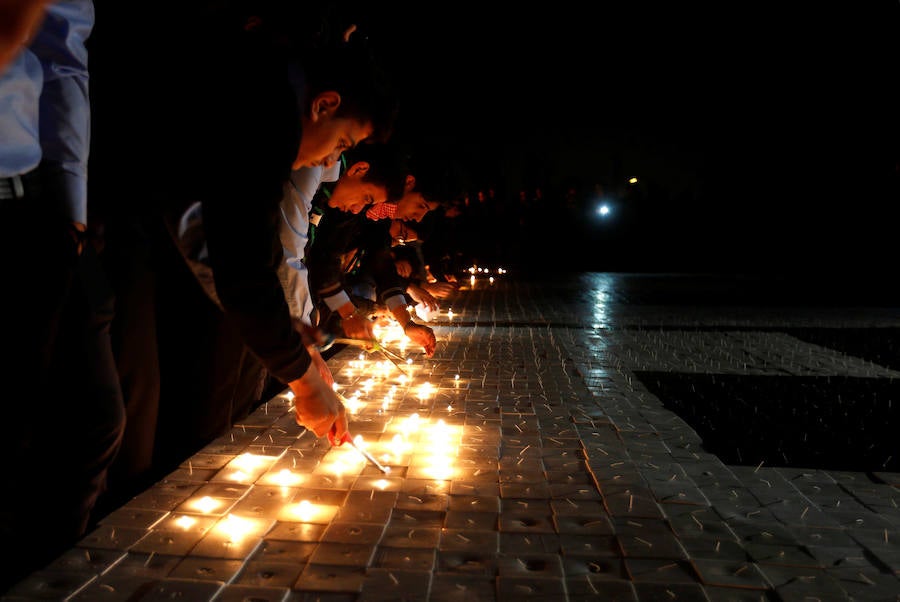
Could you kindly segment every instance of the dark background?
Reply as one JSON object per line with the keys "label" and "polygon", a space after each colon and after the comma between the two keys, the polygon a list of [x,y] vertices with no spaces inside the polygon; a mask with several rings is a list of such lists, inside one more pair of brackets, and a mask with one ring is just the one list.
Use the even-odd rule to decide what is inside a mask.
{"label": "dark background", "polygon": [[[469,165],[474,190],[494,189],[499,216],[491,229],[501,240],[515,230],[519,192],[526,194],[530,223],[518,228],[526,238],[513,248],[542,247],[526,259],[600,270],[687,270],[879,273],[894,266],[893,206],[900,200],[896,77],[899,3],[696,3],[602,2],[505,6],[501,11],[482,3],[426,3],[394,10],[372,9],[359,20],[375,45],[381,44],[404,98],[397,135],[451,149]],[[613,213],[604,221],[592,213],[601,194],[612,203]]]}
{"label": "dark background", "polygon": [[[487,2],[337,3],[317,10],[358,25],[386,66],[402,97],[395,138],[426,154],[434,149],[452,156],[466,169],[472,211],[459,243],[474,260],[524,269],[551,267],[611,271],[691,271],[808,273],[890,281],[896,275],[893,210],[900,196],[897,75],[900,3],[891,1],[709,3],[613,2],[491,4]],[[96,97],[102,98],[130,62],[108,38],[128,39],[128,29],[141,21],[141,11],[99,1],[92,59]],[[96,117],[100,144],[107,139],[102,132],[142,118],[107,102]],[[142,141],[134,139],[135,177],[164,177],[164,160],[141,155]],[[603,220],[594,211],[601,198],[611,204],[612,213]],[[147,75],[147,86],[165,86],[165,72]],[[152,55],[167,44],[162,34],[157,48],[134,49]]]}

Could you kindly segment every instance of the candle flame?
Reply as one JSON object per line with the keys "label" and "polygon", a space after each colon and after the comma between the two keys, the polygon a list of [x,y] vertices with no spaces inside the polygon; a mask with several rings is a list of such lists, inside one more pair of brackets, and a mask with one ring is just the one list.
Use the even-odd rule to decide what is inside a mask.
{"label": "candle flame", "polygon": [[254,525],[252,521],[230,514],[216,526],[216,531],[226,537],[228,542],[233,543],[238,543],[252,531]]}
{"label": "candle flame", "polygon": [[197,519],[186,515],[183,515],[174,521],[174,524],[179,527],[186,531],[190,529],[194,525],[197,523]]}
{"label": "candle flame", "polygon": [[190,507],[203,513],[206,514],[210,513],[224,505],[224,501],[213,498],[209,496],[204,496],[201,498],[189,503]]}

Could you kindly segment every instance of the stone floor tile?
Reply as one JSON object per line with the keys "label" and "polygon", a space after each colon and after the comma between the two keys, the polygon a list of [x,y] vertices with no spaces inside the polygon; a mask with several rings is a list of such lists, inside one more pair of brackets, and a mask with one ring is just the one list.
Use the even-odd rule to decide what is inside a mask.
{"label": "stone floor tile", "polygon": [[753,543],[747,543],[743,546],[752,560],[758,564],[773,564],[777,565],[821,568],[821,564],[811,552],[804,546],[769,545]]}
{"label": "stone floor tile", "polygon": [[637,597],[633,585],[630,581],[597,578],[592,575],[586,575],[579,577],[571,577],[566,580],[567,591],[570,602],[587,602],[591,601],[614,602],[637,602]]}
{"label": "stone floor tile", "polygon": [[728,560],[736,562],[750,561],[750,557],[745,545],[733,539],[721,538],[710,535],[698,537],[680,537],[679,542],[686,551],[690,558],[699,559]]}
{"label": "stone floor tile", "polygon": [[308,564],[292,587],[293,590],[312,592],[345,593],[352,593],[357,594],[361,591],[365,576],[365,569],[358,565],[338,565]]}
{"label": "stone floor tile", "polygon": [[687,561],[679,561],[668,559],[655,559],[633,558],[624,560],[630,579],[636,582],[647,582],[672,584],[679,583],[698,583],[700,578],[692,564]]}
{"label": "stone floor tile", "polygon": [[432,581],[430,601],[439,602],[492,602],[498,599],[496,591],[496,578],[492,576],[438,572],[434,574]]}
{"label": "stone floor tile", "polygon": [[429,591],[431,587],[432,576],[431,571],[421,571],[401,570],[393,568],[371,568],[367,570],[357,602],[393,602],[399,600],[417,601],[422,602],[429,600]]}
{"label": "stone floor tile", "polygon": [[506,576],[501,575],[497,580],[497,594],[499,600],[504,600],[521,598],[553,602],[568,602],[564,579],[554,579],[512,575]]}
{"label": "stone floor tile", "polygon": [[141,595],[141,601],[160,602],[174,599],[197,600],[208,600],[217,595],[224,587],[224,582],[170,578],[156,583],[147,591]]}
{"label": "stone floor tile", "polygon": [[[790,600],[797,600],[813,598],[832,601],[851,600],[847,593],[833,577],[823,571],[818,573],[799,573],[775,586],[776,593],[781,599]],[[767,578],[771,579],[773,572],[770,566],[764,569]]]}
{"label": "stone floor tile", "polygon": [[[149,577],[114,575],[107,574],[99,576],[65,599],[82,602],[97,600],[102,600],[112,602],[124,602],[137,599],[155,586],[160,581]],[[3,599],[10,602],[40,599],[49,600],[58,599],[58,592],[49,590],[39,595],[32,593],[20,595],[6,594]]]}
{"label": "stone floor tile", "polygon": [[466,575],[476,575],[494,578],[497,574],[497,553],[493,551],[476,549],[466,550],[438,550],[435,570],[439,573],[456,573]]}
{"label": "stone floor tile", "polygon": [[826,568],[825,573],[834,580],[847,594],[852,600],[896,600],[900,593],[900,575],[881,572],[873,568],[844,567],[842,568]]}
{"label": "stone floor tile", "polygon": [[194,580],[203,580],[227,582],[231,581],[244,565],[244,560],[213,558],[207,558],[196,556],[188,556],[173,569],[169,576],[176,578]]}
{"label": "stone floor tile", "polygon": [[[900,576],[900,482],[894,459],[857,471],[788,462],[797,451],[766,439],[777,430],[761,424],[757,444],[774,452],[716,450],[713,433],[705,429],[712,416],[675,411],[673,392],[650,379],[678,381],[699,409],[713,391],[715,406],[733,416],[756,386],[761,413],[768,399],[804,418],[830,418],[826,399],[835,391],[882,397],[897,372],[867,346],[890,342],[900,323],[893,307],[822,306],[834,296],[809,296],[782,306],[747,303],[762,288],[730,278],[661,277],[649,275],[595,274],[539,287],[513,280],[463,290],[453,299],[454,319],[442,312],[431,322],[440,343],[432,359],[412,353],[411,380],[404,383],[393,370],[372,379],[358,369],[369,357],[345,348],[327,359],[350,407],[351,430],[393,470],[385,476],[348,448],[336,448],[296,426],[288,394],[276,395],[151,487],[103,519],[57,563],[23,581],[8,597],[11,601],[70,596],[72,600],[239,599],[333,602],[391,599],[401,591],[407,600],[505,600],[515,596],[544,600],[687,600],[738,601],[884,599]],[[807,447],[817,445],[811,429],[796,429],[789,414],[780,414],[786,428],[808,433]],[[600,291],[605,304],[603,320],[595,316]],[[863,462],[865,453],[855,453],[846,460]],[[717,424],[720,435],[737,425]],[[753,417],[738,426],[750,432]],[[439,441],[449,453],[435,454]]]}
{"label": "stone floor tile", "polygon": [[684,583],[672,583],[664,584],[645,582],[636,582],[634,585],[638,601],[663,600],[672,600],[680,602],[709,602],[709,599],[704,588],[700,584]]}
{"label": "stone floor tile", "polygon": [[299,558],[291,562],[281,562],[258,560],[248,560],[234,579],[233,583],[251,587],[284,588],[290,589],[296,581],[307,564],[308,556],[304,558]]}
{"label": "stone floor tile", "polygon": [[[65,572],[46,570],[27,577],[8,589],[7,594],[10,599],[35,600],[64,600],[86,587],[97,579],[97,574],[93,572]],[[100,592],[107,591],[105,587],[101,586]]]}
{"label": "stone floor tile", "polygon": [[705,559],[696,558],[691,560],[693,567],[699,575],[701,582],[706,585],[725,587],[736,587],[763,590],[767,589],[769,585],[758,567],[754,562],[729,560]]}
{"label": "stone floor tile", "polygon": [[710,602],[769,602],[771,599],[770,590],[750,590],[741,588],[709,586],[707,585],[704,590]]}
{"label": "stone floor tile", "polygon": [[216,598],[217,602],[243,602],[247,600],[252,600],[255,602],[285,602],[290,592],[289,587],[265,587],[237,584],[226,584],[219,593]]}

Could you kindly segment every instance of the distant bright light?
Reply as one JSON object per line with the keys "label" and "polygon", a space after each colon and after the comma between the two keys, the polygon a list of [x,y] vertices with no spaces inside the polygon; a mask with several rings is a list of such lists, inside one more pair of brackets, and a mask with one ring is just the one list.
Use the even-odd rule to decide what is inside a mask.
{"label": "distant bright light", "polygon": [[597,214],[603,217],[607,216],[610,212],[611,211],[609,205],[608,205],[604,203],[599,206],[596,210]]}
{"label": "distant bright light", "polygon": [[632,177],[628,180],[629,184],[637,184],[638,182],[638,178],[634,177]]}

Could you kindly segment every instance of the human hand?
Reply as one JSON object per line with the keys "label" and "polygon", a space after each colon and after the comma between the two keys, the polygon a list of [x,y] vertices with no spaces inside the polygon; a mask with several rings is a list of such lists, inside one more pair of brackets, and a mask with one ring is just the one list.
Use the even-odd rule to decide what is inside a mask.
{"label": "human hand", "polygon": [[406,290],[416,303],[421,303],[427,310],[431,312],[439,310],[439,303],[428,291],[418,285],[410,284]]}
{"label": "human hand", "polygon": [[322,437],[333,430],[336,436],[340,438],[347,430],[348,426],[345,408],[334,390],[325,382],[316,366],[312,364],[300,378],[290,382],[289,385],[294,395],[293,404],[296,423],[314,432],[317,437]]}
{"label": "human hand", "polygon": [[329,367],[318,349],[314,347],[308,348],[313,364],[326,384],[330,387],[333,387],[335,382]]}
{"label": "human hand", "polygon": [[327,340],[326,336],[320,329],[302,321],[296,318],[292,318],[292,322],[295,330],[300,333],[303,343],[310,351],[326,344]]}
{"label": "human hand", "polygon": [[450,282],[436,282],[432,283],[427,283],[422,286],[428,292],[435,297],[443,299],[448,297],[458,290],[458,285]]}
{"label": "human hand", "polygon": [[415,343],[422,346],[427,357],[432,357],[434,353],[436,345],[436,338],[433,330],[429,327],[410,321],[404,326],[404,332],[409,339]]}
{"label": "human hand", "polygon": [[323,379],[328,386],[333,386],[335,381],[332,374],[319,349],[326,344],[326,339],[324,333],[317,328],[303,322],[295,319],[294,324],[295,329],[300,333],[304,344],[312,359],[312,363],[316,368]]}
{"label": "human hand", "polygon": [[410,262],[404,259],[400,259],[395,261],[396,270],[399,276],[403,278],[407,278],[411,275],[413,270]]}
{"label": "human hand", "polygon": [[354,314],[342,319],[341,324],[345,334],[349,338],[368,340],[374,339],[373,322],[365,316]]}

